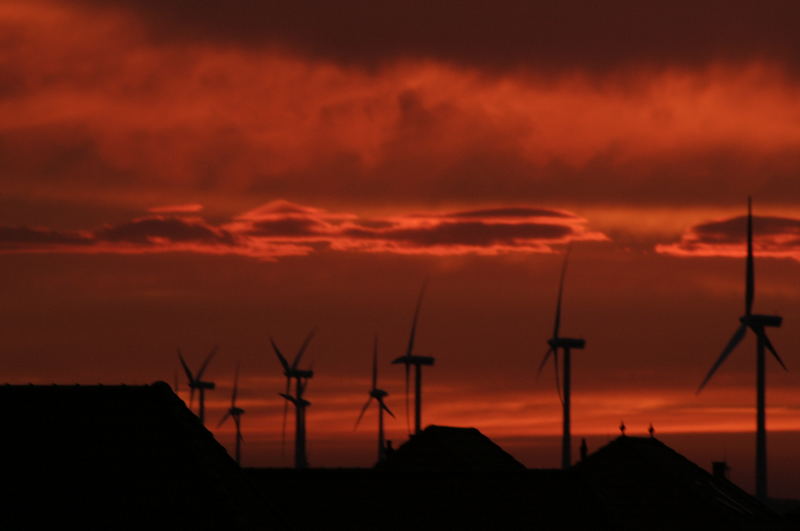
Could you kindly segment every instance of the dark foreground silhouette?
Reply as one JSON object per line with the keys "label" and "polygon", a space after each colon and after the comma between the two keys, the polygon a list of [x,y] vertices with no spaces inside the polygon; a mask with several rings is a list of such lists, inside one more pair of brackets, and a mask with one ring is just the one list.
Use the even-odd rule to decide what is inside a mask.
{"label": "dark foreground silhouette", "polygon": [[249,483],[235,462],[165,382],[142,386],[0,386],[0,413],[4,421],[1,447],[3,451],[2,478],[6,492],[0,511],[0,529],[190,529],[194,531],[216,529],[284,529],[279,516]]}
{"label": "dark foreground silhouette", "polygon": [[161,382],[146,386],[0,386],[0,411],[4,420],[2,471],[5,489],[0,521],[3,529],[254,529],[789,529],[800,529],[725,479],[713,476],[654,438],[620,437],[567,470],[529,470],[476,429],[430,426],[393,451],[375,469],[241,469],[167,385]]}

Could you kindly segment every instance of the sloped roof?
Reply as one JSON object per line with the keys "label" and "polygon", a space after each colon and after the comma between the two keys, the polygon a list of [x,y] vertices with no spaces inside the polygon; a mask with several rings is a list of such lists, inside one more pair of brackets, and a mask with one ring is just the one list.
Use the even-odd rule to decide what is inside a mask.
{"label": "sloped roof", "polygon": [[783,529],[783,520],[758,500],[727,480],[715,477],[655,438],[621,436],[592,454],[574,467],[573,472],[593,490],[599,499],[608,520],[617,529]]}
{"label": "sloped roof", "polygon": [[392,453],[379,467],[385,471],[443,473],[492,473],[515,472],[525,470],[525,466],[511,456],[477,429],[439,426],[431,425],[418,434],[414,435],[405,443]]}
{"label": "sloped roof", "polygon": [[4,514],[0,519],[15,520],[32,528],[69,524],[80,529],[165,528],[200,530],[205,529],[254,529],[283,527],[270,509],[263,505],[238,466],[166,383],[158,382],[151,385],[121,386],[0,385],[0,417],[3,421],[1,468],[4,482],[16,486],[11,500],[4,499]]}

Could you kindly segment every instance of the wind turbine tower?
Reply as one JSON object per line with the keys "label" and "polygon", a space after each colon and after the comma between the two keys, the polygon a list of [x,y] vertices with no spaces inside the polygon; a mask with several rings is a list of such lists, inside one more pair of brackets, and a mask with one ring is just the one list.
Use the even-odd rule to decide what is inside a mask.
{"label": "wind turbine tower", "polygon": [[[303,398],[308,382],[313,376],[313,370],[303,370],[299,368],[299,363],[303,355],[315,333],[313,329],[308,335],[298,351],[291,364],[281,352],[274,340],[270,338],[271,343],[281,365],[284,370],[284,375],[286,379],[286,388],[284,393],[279,393],[287,402],[292,404],[295,408],[295,469],[308,469],[308,463],[306,449],[306,427],[305,416],[306,408],[312,404]],[[286,411],[285,407],[283,428],[285,441]],[[295,383],[294,394],[291,394],[291,383],[293,379]]]}
{"label": "wind turbine tower", "polygon": [[180,348],[177,349],[180,362],[186,374],[190,391],[190,410],[192,406],[195,390],[199,390],[199,409],[198,414],[201,424],[204,424],[205,412],[205,391],[215,389],[215,382],[206,381],[202,380],[203,375],[213,357],[217,354],[218,348],[215,346],[207,356],[195,375],[193,375],[182,354]]}
{"label": "wind turbine tower", "polygon": [[757,342],[756,351],[756,467],[756,496],[763,500],[767,499],[767,462],[765,404],[765,349],[769,350],[784,370],[788,370],[764,330],[768,327],[780,327],[782,323],[782,316],[754,314],[752,310],[755,294],[752,205],[751,198],[748,198],[747,235],[747,252],[745,278],[745,314],[739,318],[740,325],[733,335],[697,390],[697,394],[704,388],[714,374],[744,337],[748,328],[755,334]]}
{"label": "wind turbine tower", "polygon": [[421,431],[422,393],[422,367],[434,365],[435,358],[428,356],[419,356],[414,354],[414,345],[419,314],[427,283],[422,286],[417,303],[412,323],[408,346],[405,354],[393,360],[392,364],[405,364],[406,411],[408,412],[409,373],[412,366],[414,367],[414,378],[415,382],[414,397],[414,429],[413,433],[418,435]]}
{"label": "wind turbine tower", "polygon": [[369,398],[362,408],[356,423],[356,429],[373,399],[378,403],[378,462],[382,462],[385,458],[386,452],[384,426],[384,411],[394,418],[395,416],[385,403],[384,399],[389,393],[377,387],[377,381],[378,371],[377,367],[378,349],[378,341],[376,336],[374,341],[373,356],[372,377],[371,388],[369,394]]}
{"label": "wind turbine tower", "polygon": [[245,410],[237,406],[236,401],[238,393],[239,365],[237,365],[235,373],[232,393],[231,398],[231,405],[220,421],[217,427],[221,427],[229,417],[232,418],[235,425],[236,432],[235,445],[235,459],[237,464],[241,465],[241,444],[243,440],[241,432],[241,417],[245,412]]}
{"label": "wind turbine tower", "polygon": [[570,252],[569,247],[565,255],[560,278],[553,333],[552,337],[547,342],[549,347],[539,367],[540,374],[551,355],[553,356],[556,373],[556,385],[559,386],[559,350],[563,352],[563,396],[560,396],[562,402],[563,412],[562,441],[562,469],[568,469],[572,464],[571,448],[571,349],[585,349],[585,340],[559,336],[560,331],[563,291],[566,271]]}

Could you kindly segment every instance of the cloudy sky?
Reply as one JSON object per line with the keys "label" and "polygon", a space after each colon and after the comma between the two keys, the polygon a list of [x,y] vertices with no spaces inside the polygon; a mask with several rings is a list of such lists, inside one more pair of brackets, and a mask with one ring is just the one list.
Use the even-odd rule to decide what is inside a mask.
{"label": "cloudy sky", "polygon": [[[370,2],[353,0],[331,3],[159,0],[2,0],[0,4],[0,282],[3,293],[0,370],[11,383],[174,382],[179,345],[195,366],[215,344],[221,348],[208,373],[219,389],[208,396],[213,427],[228,403],[234,366],[241,361],[247,463],[269,465],[288,463],[280,452],[283,378],[268,337],[291,353],[314,325],[320,329],[307,354],[317,373],[308,390],[311,465],[368,465],[372,458],[373,416],[354,432],[353,424],[368,391],[372,337],[380,341],[381,381],[400,420],[390,424],[390,438],[406,438],[402,369],[388,363],[403,352],[417,292],[429,278],[418,334],[418,353],[436,356],[436,365],[426,373],[425,423],[477,426],[532,466],[557,466],[560,412],[551,369],[536,377],[551,329],[560,266],[567,243],[573,247],[565,294],[564,334],[587,338],[587,349],[574,355],[574,433],[601,444],[624,418],[630,433],[645,433],[650,421],[664,438],[695,459],[730,457],[737,481],[751,485],[754,414],[754,339],[748,338],[699,396],[694,391],[736,327],[743,308],[744,236],[747,195],[754,196],[758,312],[783,315],[787,325],[770,336],[792,372],[785,373],[771,359],[768,372],[773,494],[800,495],[800,483],[785,451],[800,438],[799,356],[800,290],[800,40],[795,28],[800,9],[791,1],[615,2]],[[231,444],[230,426],[215,430],[223,444]]]}

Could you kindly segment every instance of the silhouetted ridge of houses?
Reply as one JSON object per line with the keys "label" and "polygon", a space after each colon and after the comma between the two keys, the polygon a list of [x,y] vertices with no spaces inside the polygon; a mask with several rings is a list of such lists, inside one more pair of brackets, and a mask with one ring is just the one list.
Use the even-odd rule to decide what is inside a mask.
{"label": "silhouetted ridge of houses", "polygon": [[570,469],[529,470],[476,429],[431,426],[409,439],[374,469],[241,469],[165,382],[139,386],[0,386],[0,414],[4,420],[1,444],[3,481],[9,492],[3,499],[0,523],[3,529],[225,529],[332,529],[367,530],[449,529],[740,530],[792,529],[786,520],[724,478],[713,476],[654,438],[619,437]]}
{"label": "silhouetted ridge of houses", "polygon": [[13,487],[4,500],[0,523],[6,529],[40,529],[54,527],[85,529],[252,529],[283,528],[274,511],[258,495],[241,470],[222,447],[164,382],[149,385],[120,386],[0,385],[0,418],[4,419],[2,467],[3,484]]}
{"label": "silhouetted ridge of houses", "polygon": [[621,436],[589,456],[570,471],[580,483],[585,485],[597,499],[610,526],[615,529],[640,529],[659,530],[690,529],[786,529],[784,520],[761,502],[723,477],[713,475],[670,448],[656,438]]}
{"label": "silhouetted ridge of houses", "polygon": [[389,455],[383,463],[379,463],[376,468],[387,472],[414,473],[511,473],[525,470],[525,466],[475,428],[450,427],[431,425],[416,435],[412,435],[408,441]]}

